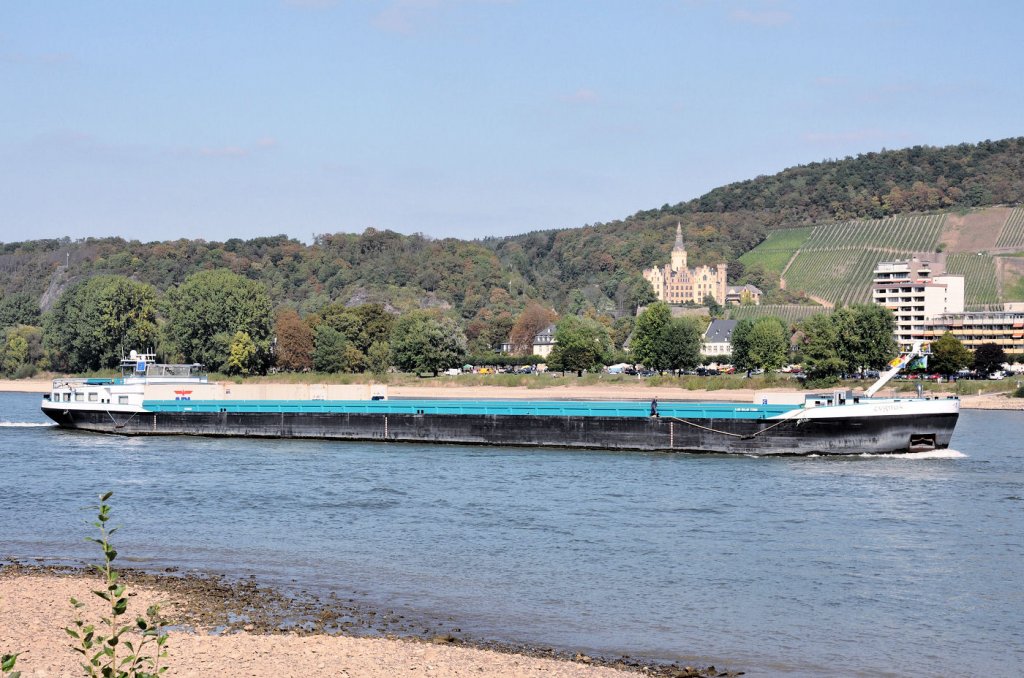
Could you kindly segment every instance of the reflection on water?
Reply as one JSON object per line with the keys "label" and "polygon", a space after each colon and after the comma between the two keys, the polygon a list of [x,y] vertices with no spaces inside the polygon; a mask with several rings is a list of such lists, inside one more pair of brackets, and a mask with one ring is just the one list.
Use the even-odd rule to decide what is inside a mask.
{"label": "reflection on water", "polygon": [[257,576],[264,581],[334,591],[386,606],[448,614],[472,634],[604,652],[723,664],[756,674],[821,675],[1019,675],[1024,660],[1022,615],[1024,456],[1015,442],[1024,414],[1009,412],[965,412],[954,440],[955,450],[865,458],[764,458],[291,441],[184,438],[119,438],[13,424],[44,423],[36,397],[0,393],[0,463],[7,480],[0,501],[5,554],[19,557],[90,558],[81,508],[112,487],[122,553],[141,563],[190,567]]}

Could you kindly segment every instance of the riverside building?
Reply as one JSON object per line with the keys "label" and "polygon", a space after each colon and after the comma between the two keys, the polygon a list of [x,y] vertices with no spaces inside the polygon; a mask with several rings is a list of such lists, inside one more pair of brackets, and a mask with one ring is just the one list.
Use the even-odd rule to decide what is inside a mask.
{"label": "riverside building", "polygon": [[938,316],[961,313],[964,309],[964,276],[942,274],[942,268],[939,264],[914,257],[908,260],[883,261],[879,263],[874,271],[872,293],[873,302],[891,309],[895,317],[895,336],[897,343],[903,346],[910,345],[915,340],[926,338],[927,322]]}
{"label": "riverside building", "polygon": [[997,344],[1007,353],[1024,354],[1024,303],[1006,303],[1001,311],[971,311],[960,313],[941,314],[927,321],[921,338],[934,341],[947,332],[952,333],[966,347],[973,350],[982,344],[989,343]]}

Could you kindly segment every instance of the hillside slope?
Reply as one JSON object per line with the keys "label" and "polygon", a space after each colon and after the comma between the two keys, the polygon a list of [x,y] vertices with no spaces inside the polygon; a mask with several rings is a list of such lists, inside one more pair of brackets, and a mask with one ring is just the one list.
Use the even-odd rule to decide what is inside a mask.
{"label": "hillside slope", "polygon": [[[991,254],[1003,254],[1024,247],[1024,212],[1005,209],[984,224],[947,213],[944,217],[912,215],[920,211],[1014,204],[1024,201],[1024,138],[936,148],[916,147],[806,165],[716,189],[694,200],[638,213],[626,219],[582,227],[471,241],[437,239],[369,229],[362,234],[323,234],[310,246],[284,236],[215,242],[181,240],[149,243],[112,238],[40,240],[0,244],[0,294],[24,293],[50,303],[68,283],[99,273],[124,273],[164,291],[198,270],[224,267],[265,283],[275,302],[311,312],[333,301],[353,302],[377,301],[399,307],[451,306],[464,320],[522,308],[529,299],[541,300],[561,311],[626,312],[651,294],[640,273],[644,268],[667,261],[677,221],[682,223],[692,264],[729,262],[731,282],[751,282],[771,291],[775,301],[789,301],[802,290],[844,302],[864,298],[861,283],[826,289],[825,278],[857,281],[874,257],[945,245],[952,254],[971,243],[991,242]],[[850,248],[876,248],[823,265],[822,258],[838,232]],[[997,295],[1014,288],[1018,268],[992,260]],[[970,292],[975,299],[991,299],[991,283]],[[777,291],[778,276],[787,265],[787,291]],[[967,260],[954,259],[954,266],[968,267]]]}
{"label": "hillside slope", "polygon": [[878,261],[905,258],[920,254],[939,260],[949,273],[962,274],[966,279],[966,305],[973,306],[992,304],[1014,299],[1021,274],[1016,261],[1024,249],[1024,208],[995,207],[963,212],[900,216],[884,219],[824,223],[813,227],[774,232],[763,242],[739,259],[750,268],[759,267],[780,277],[788,290],[812,295],[835,305],[869,301],[872,273]]}

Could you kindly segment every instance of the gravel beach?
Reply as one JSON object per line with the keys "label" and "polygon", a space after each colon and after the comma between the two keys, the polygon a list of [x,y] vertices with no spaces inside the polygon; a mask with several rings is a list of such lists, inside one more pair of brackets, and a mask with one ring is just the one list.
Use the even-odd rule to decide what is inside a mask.
{"label": "gravel beach", "polygon": [[[322,619],[338,613],[352,619],[354,611],[342,605],[320,604],[315,611],[302,604],[295,610],[289,600],[274,592],[245,582],[231,584],[218,578],[158,576],[131,571],[126,574],[130,594],[129,613],[133,619],[156,601],[174,626],[169,635],[166,676],[223,676],[276,677],[341,676],[353,678],[389,678],[395,676],[545,678],[614,678],[632,675],[699,677],[743,675],[707,667],[660,666],[633,662],[627,659],[597,660],[582,656],[537,656],[554,653],[545,648],[501,647],[494,649],[477,646],[448,633],[431,637],[361,637],[323,632]],[[100,586],[100,579],[80,572],[8,564],[0,569],[0,653],[20,652],[16,667],[24,678],[51,678],[82,675],[78,655],[71,648],[72,639],[62,630],[74,623],[77,613],[68,602],[72,596],[87,604],[82,617],[91,622],[99,619],[104,612],[92,590]],[[284,632],[281,625],[312,613],[321,623],[307,622]],[[373,611],[364,611],[365,616],[377,616]]]}

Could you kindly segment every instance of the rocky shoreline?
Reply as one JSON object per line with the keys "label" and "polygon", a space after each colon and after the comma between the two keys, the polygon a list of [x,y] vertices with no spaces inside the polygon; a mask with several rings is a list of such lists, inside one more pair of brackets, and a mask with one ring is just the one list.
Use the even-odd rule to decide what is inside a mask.
{"label": "rocky shoreline", "polygon": [[[324,639],[341,637],[385,642],[460,648],[514,658],[557,662],[564,669],[594,669],[598,673],[586,672],[571,675],[605,675],[600,669],[670,678],[721,678],[744,675],[742,671],[725,670],[711,666],[694,667],[627,656],[594,656],[578,651],[478,637],[460,628],[455,619],[405,614],[392,609],[371,607],[351,598],[342,598],[333,593],[323,596],[305,590],[289,593],[259,584],[255,579],[235,579],[219,574],[185,573],[169,568],[158,573],[134,569],[120,570],[129,589],[143,591],[157,599],[173,601],[168,616],[172,622],[172,641],[182,636],[217,638],[248,636],[263,640],[269,649],[280,637]],[[67,583],[97,580],[87,567],[23,563],[10,559],[0,562],[0,589],[6,588],[8,601],[0,600],[0,611],[22,584],[39,580],[62,580]],[[7,631],[0,628],[0,651],[15,651]],[[464,675],[458,671],[430,675]],[[325,675],[376,675],[350,673]],[[514,675],[532,675],[515,670]],[[44,672],[24,675],[51,675]]]}

